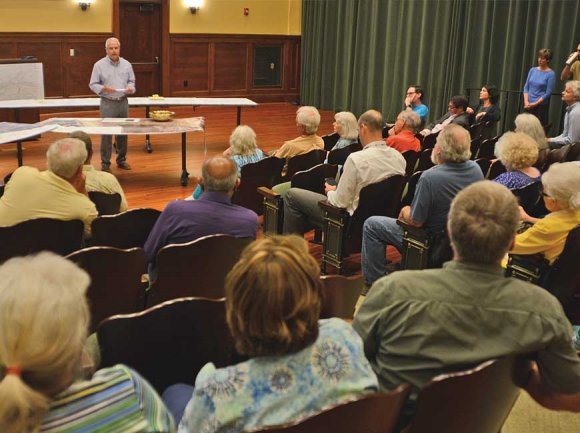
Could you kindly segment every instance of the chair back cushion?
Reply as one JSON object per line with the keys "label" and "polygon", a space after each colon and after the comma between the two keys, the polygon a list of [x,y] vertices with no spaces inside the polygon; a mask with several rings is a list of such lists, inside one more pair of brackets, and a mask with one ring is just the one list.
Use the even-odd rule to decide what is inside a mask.
{"label": "chair back cushion", "polygon": [[320,164],[307,170],[298,172],[292,177],[291,184],[291,188],[300,188],[321,194],[325,194],[325,178],[335,178],[338,170],[338,165]]}
{"label": "chair back cushion", "polygon": [[120,209],[121,201],[121,197],[119,193],[115,193],[111,194],[101,192],[93,191],[88,192],[89,198],[95,205],[97,209],[99,215],[111,215],[118,214]]}
{"label": "chair back cushion", "polygon": [[198,372],[207,363],[212,361],[218,368],[230,365],[234,351],[234,344],[225,320],[225,299],[215,300],[192,298],[186,298],[170,301],[139,313],[115,316],[107,319],[100,324],[97,331],[98,340],[101,350],[101,368],[109,367],[120,363],[128,365],[137,371],[161,394],[168,386],[178,383],[194,384]]}
{"label": "chair back cushion", "polygon": [[262,215],[263,209],[262,196],[257,192],[257,188],[264,186],[270,188],[280,183],[282,169],[285,163],[285,159],[273,157],[269,157],[254,163],[245,164],[241,170],[241,182],[239,188],[234,194],[232,198],[233,203],[247,208],[253,210],[258,215]]}
{"label": "chair back cushion", "polygon": [[115,215],[98,217],[92,223],[92,246],[109,246],[124,249],[139,247],[142,249],[152,229],[161,213],[159,210],[147,208],[138,208],[129,210],[120,214]]}

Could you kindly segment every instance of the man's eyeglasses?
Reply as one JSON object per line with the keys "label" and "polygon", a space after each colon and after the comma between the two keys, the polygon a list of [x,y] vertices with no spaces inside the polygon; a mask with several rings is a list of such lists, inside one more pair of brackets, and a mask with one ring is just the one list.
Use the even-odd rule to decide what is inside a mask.
{"label": "man's eyeglasses", "polygon": [[417,92],[407,92],[406,95],[409,96],[414,94]]}
{"label": "man's eyeglasses", "polygon": [[552,196],[551,196],[544,191],[542,191],[541,194],[544,198],[545,197],[552,198]]}

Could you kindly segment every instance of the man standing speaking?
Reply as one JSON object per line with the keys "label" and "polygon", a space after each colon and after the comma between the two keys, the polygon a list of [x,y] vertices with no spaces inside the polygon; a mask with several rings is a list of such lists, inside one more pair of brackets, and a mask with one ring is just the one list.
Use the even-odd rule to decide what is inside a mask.
{"label": "man standing speaking", "polygon": [[[120,57],[120,41],[115,38],[108,38],[105,44],[106,56],[95,63],[91,76],[89,88],[101,98],[100,105],[100,117],[105,118],[119,118],[128,117],[128,103],[127,96],[135,92],[135,75],[131,64],[126,60]],[[130,171],[130,165],[126,162],[127,144],[127,136],[120,135],[116,137],[117,156],[116,161],[118,168]],[[100,153],[101,153],[102,171],[110,171],[110,162],[112,150],[112,135],[102,135]]]}

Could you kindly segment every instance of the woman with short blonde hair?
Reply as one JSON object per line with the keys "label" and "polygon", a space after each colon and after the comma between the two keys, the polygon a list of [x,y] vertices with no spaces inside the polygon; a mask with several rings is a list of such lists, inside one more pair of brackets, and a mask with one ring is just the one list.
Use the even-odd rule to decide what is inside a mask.
{"label": "woman with short blonde hair", "polygon": [[540,181],[541,177],[540,171],[532,165],[537,161],[539,151],[535,142],[531,137],[526,134],[518,132],[506,132],[499,140],[496,146],[495,153],[498,158],[506,168],[507,172],[503,173],[493,180],[511,189],[523,187],[532,183]]}
{"label": "woman with short blonde hair", "polygon": [[[65,258],[44,251],[38,255],[10,259],[0,267],[0,431],[6,433],[48,431],[76,431],[82,427],[87,431],[116,431],[123,426],[122,430],[127,431],[138,426],[152,432],[173,431],[174,427],[170,416],[153,390],[137,373],[123,366],[100,370],[90,380],[84,381],[81,376],[81,356],[86,338],[89,314],[85,293],[90,282],[89,275]],[[117,390],[121,388],[125,391],[120,394]]]}
{"label": "woman with short blonde hair", "polygon": [[545,132],[538,118],[532,114],[526,113],[520,113],[516,118],[514,123],[516,127],[515,132],[519,132],[524,133],[530,136],[537,144],[539,151],[548,148]]}
{"label": "woman with short blonde hair", "polygon": [[305,240],[295,236],[272,236],[254,242],[244,250],[239,261],[226,278],[226,309],[227,321],[239,352],[250,357],[248,361],[229,367],[217,369],[211,364],[204,366],[196,378],[195,393],[191,387],[188,393],[189,401],[179,427],[179,432],[199,432],[200,426],[210,423],[212,432],[237,432],[286,422],[305,417],[327,406],[377,390],[377,379],[364,355],[362,341],[350,325],[338,318],[318,320],[322,301],[318,264],[310,254]]}

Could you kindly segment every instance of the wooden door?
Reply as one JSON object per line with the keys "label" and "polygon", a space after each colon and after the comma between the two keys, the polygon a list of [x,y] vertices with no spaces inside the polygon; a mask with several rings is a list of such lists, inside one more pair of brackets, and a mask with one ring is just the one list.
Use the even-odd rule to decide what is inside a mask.
{"label": "wooden door", "polygon": [[144,2],[132,0],[119,0],[119,37],[121,44],[121,56],[131,62],[136,76],[136,96],[148,96],[154,94],[161,94],[162,33],[162,5],[160,1],[153,0],[149,2]]}

